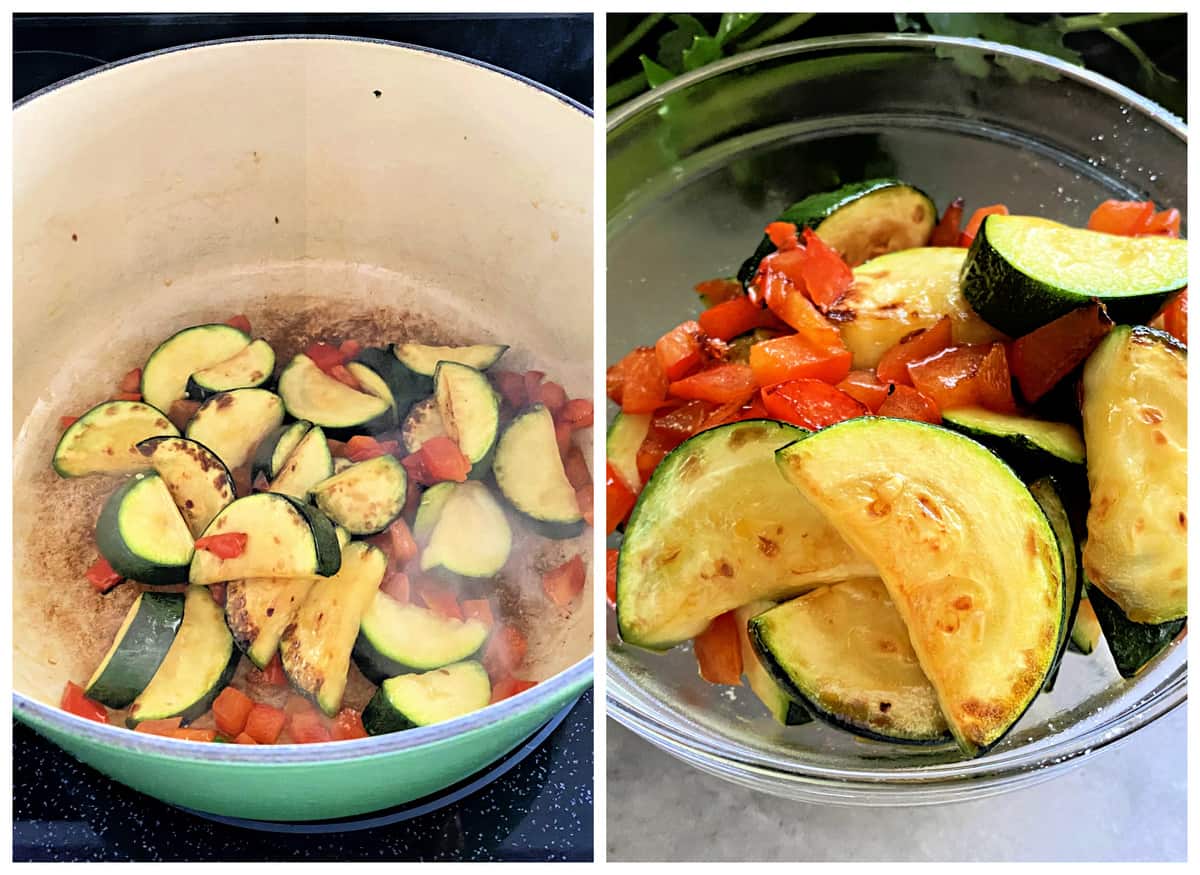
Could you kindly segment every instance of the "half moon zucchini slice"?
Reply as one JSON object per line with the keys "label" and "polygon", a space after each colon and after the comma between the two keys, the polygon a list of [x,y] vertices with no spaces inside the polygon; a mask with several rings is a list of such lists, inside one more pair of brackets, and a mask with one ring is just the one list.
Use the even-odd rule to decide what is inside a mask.
{"label": "half moon zucchini slice", "polygon": [[233,480],[229,471],[217,455],[198,442],[183,437],[154,437],[138,443],[138,449],[150,462],[165,484],[193,536],[199,537],[218,512],[235,499]]}
{"label": "half moon zucchini slice", "polygon": [[186,436],[211,449],[232,472],[249,461],[257,446],[263,439],[281,425],[284,415],[284,407],[280,397],[264,389],[246,388],[220,393],[212,396],[199,407],[187,427]]}
{"label": "half moon zucchini slice", "polygon": [[98,473],[117,475],[133,473],[147,469],[151,464],[138,449],[138,443],[155,436],[178,436],[179,432],[163,412],[145,403],[133,401],[106,401],[90,409],[64,431],[54,451],[53,468],[62,477],[80,477]]}
{"label": "half moon zucchini slice", "polygon": [[109,650],[95,670],[84,690],[86,696],[114,709],[125,708],[148,686],[171,647],[183,618],[185,601],[183,596],[175,593],[143,592],[132,602]]}
{"label": "half moon zucchini slice", "polygon": [[811,713],[840,728],[877,740],[913,744],[935,744],[951,739],[933,687],[922,671],[905,627],[882,582],[877,579],[857,579],[821,588],[760,614],[749,621],[750,638],[768,671],[789,694],[803,702]]}
{"label": "half moon zucchini slice", "polygon": [[536,404],[520,412],[509,424],[499,438],[492,467],[498,488],[508,503],[524,517],[538,533],[546,537],[560,539],[575,537],[583,531],[584,522],[575,491],[567,477],[558,448],[553,417],[545,406]]}
{"label": "half moon zucchini slice", "polygon": [[876,574],[871,562],[849,545],[814,505],[802,499],[780,474],[773,453],[806,434],[792,425],[769,420],[750,420],[709,429],[684,442],[660,464],[643,490],[627,525],[618,563],[616,613],[623,641],[652,650],[664,650],[701,633],[716,616],[758,600],[779,601],[799,595],[822,584]]}
{"label": "half moon zucchini slice", "polygon": [[149,585],[171,585],[187,580],[189,566],[193,559],[194,545],[193,537],[162,477],[156,471],[134,476],[113,493],[106,502],[96,523],[96,539],[99,550],[115,571],[127,578]]}
{"label": "half moon zucchini slice", "polygon": [[965,753],[978,756],[1008,732],[1042,688],[1057,651],[1064,614],[1064,573],[1058,542],[1041,508],[1013,471],[980,444],[941,427],[905,420],[865,417],[836,424],[788,446],[778,454],[780,470],[852,545],[873,561],[906,628],[920,666],[932,684],[949,728]]}
{"label": "half moon zucchini slice", "polygon": [[166,412],[172,403],[186,396],[189,378],[195,373],[229,360],[251,344],[251,338],[239,329],[222,323],[212,323],[184,328],[162,342],[150,355],[143,368],[140,389],[145,402]]}

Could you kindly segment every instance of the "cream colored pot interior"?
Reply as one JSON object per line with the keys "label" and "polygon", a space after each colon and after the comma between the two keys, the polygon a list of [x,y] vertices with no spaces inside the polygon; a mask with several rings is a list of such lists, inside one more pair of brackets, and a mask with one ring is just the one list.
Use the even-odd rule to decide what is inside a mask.
{"label": "cream colored pot interior", "polygon": [[[65,680],[85,681],[110,641],[133,593],[94,594],[82,576],[96,555],[92,527],[112,479],[60,480],[49,467],[60,416],[78,413],[112,393],[122,374],[142,363],[156,343],[181,327],[245,311],[259,334],[278,344],[281,364],[306,342],[329,333],[372,343],[419,339],[443,342],[492,340],[512,344],[505,367],[544,369],[575,397],[590,397],[592,349],[592,122],[554,96],[504,75],[430,53],[348,40],[284,39],[205,46],[138,61],[73,82],[16,109],[14,124],[14,685],[17,692],[56,704]],[[505,573],[508,603],[524,615],[530,639],[530,677],[544,679],[591,654],[592,586],[569,618],[546,604],[537,571],[589,546],[586,537],[569,542],[534,542]]]}

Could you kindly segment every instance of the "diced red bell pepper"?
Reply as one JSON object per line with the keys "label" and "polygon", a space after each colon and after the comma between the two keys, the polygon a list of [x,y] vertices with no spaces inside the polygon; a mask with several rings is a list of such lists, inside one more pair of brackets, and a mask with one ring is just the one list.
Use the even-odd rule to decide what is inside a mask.
{"label": "diced red bell pepper", "polygon": [[546,381],[536,388],[536,395],[531,395],[531,401],[543,404],[551,413],[556,419],[568,401],[566,392],[559,383],[551,381]]}
{"label": "diced red bell pepper", "polygon": [[698,318],[698,323],[704,334],[726,341],[755,329],[775,326],[778,322],[771,312],[758,306],[745,296],[740,296],[716,305],[702,312]]}
{"label": "diced red bell pepper", "polygon": [[261,703],[254,703],[247,716],[243,731],[260,744],[274,744],[281,734],[288,717],[282,709]]}
{"label": "diced red bell pepper", "polygon": [[781,274],[772,273],[764,280],[763,289],[765,301],[769,310],[777,315],[782,322],[793,329],[817,348],[844,349],[844,343],[836,326],[818,310],[801,289]]}
{"label": "diced red bell pepper", "polygon": [[231,559],[241,556],[245,551],[248,541],[248,534],[241,532],[228,532],[198,538],[195,542],[195,549],[204,550],[212,553],[221,559]]}
{"label": "diced red bell pepper", "polygon": [[939,351],[928,358],[909,364],[910,384],[935,402],[940,410],[975,405],[979,400],[979,388],[976,378],[981,364],[989,349],[983,346],[951,346]]}
{"label": "diced red bell pepper", "polygon": [[696,321],[690,320],[675,327],[659,338],[655,345],[655,350],[658,361],[669,381],[679,380],[691,373],[701,365],[704,359],[704,353],[700,341],[701,329]]}
{"label": "diced red bell pepper", "polygon": [[125,393],[139,393],[142,373],[142,369],[139,367],[131,370],[121,380],[118,387],[120,392]]}
{"label": "diced red bell pepper", "polygon": [[853,284],[853,272],[837,251],[824,242],[810,227],[803,230],[803,250],[805,254],[801,267],[808,295],[819,308],[828,309],[844,296]]}
{"label": "diced red bell pepper", "polygon": [[141,401],[143,396],[138,392],[118,392],[113,394],[109,400],[118,401]]}
{"label": "diced red bell pepper", "polygon": [[1148,201],[1143,202],[1131,201],[1106,200],[1095,209],[1090,216],[1087,225],[1089,230],[1123,236],[1134,236],[1142,232],[1155,216],[1155,203]]}
{"label": "diced red bell pepper", "polygon": [[722,425],[749,419],[755,419],[768,418],[768,414],[759,394],[757,393],[744,403],[731,402],[716,408],[703,423],[698,431],[702,431]]}
{"label": "diced red bell pepper", "polygon": [[80,717],[102,723],[109,723],[107,708],[102,704],[86,697],[83,688],[73,682],[68,681],[64,689],[59,708]]}
{"label": "diced red bell pepper", "polygon": [[1164,329],[1182,343],[1187,344],[1187,291],[1185,287],[1171,299],[1163,310],[1163,319]]}
{"label": "diced red bell pepper", "polygon": [[848,394],[820,380],[802,379],[781,383],[763,390],[762,396],[765,407],[771,417],[794,424],[806,429],[817,430],[842,421],[868,414],[867,408]]}
{"label": "diced red bell pepper", "polygon": [[424,470],[430,479],[430,484],[445,481],[464,482],[469,474],[471,466],[470,460],[462,453],[457,444],[446,436],[437,436],[424,442],[419,451]]}
{"label": "diced red bell pepper", "polygon": [[526,389],[526,393],[531,403],[537,399],[538,392],[546,373],[535,370],[530,370],[524,373],[524,377]]}
{"label": "diced red bell pepper", "polygon": [[935,402],[917,390],[907,385],[893,384],[890,389],[890,393],[877,412],[879,416],[914,420],[937,424],[941,424],[941,414]]}
{"label": "diced red bell pepper", "polygon": [[535,681],[522,680],[510,677],[504,677],[493,684],[491,693],[490,704],[494,704],[516,695],[535,686]]}
{"label": "diced red bell pepper", "polygon": [[675,446],[662,437],[660,433],[650,429],[639,448],[636,459],[636,464],[642,484],[648,482],[654,470],[662,460]]}
{"label": "diced red bell pepper", "polygon": [[528,404],[528,394],[525,387],[524,374],[508,371],[492,371],[491,375],[497,389],[505,402],[513,409],[521,409]]}
{"label": "diced red bell pepper", "polygon": [[883,354],[876,368],[877,377],[881,382],[912,385],[908,370],[908,364],[926,359],[952,344],[952,323],[949,316],[943,316],[935,323],[927,328],[910,333]]}
{"label": "diced red bell pepper", "polygon": [[855,370],[848,373],[846,377],[837,384],[837,388],[854,398],[865,406],[870,412],[876,413],[888,394],[888,385],[879,381],[873,371]]}
{"label": "diced red bell pepper", "polygon": [[226,320],[225,324],[236,328],[247,334],[251,334],[251,324],[247,316],[243,314],[238,314]]}
{"label": "diced red bell pepper", "polygon": [[416,558],[419,552],[419,548],[406,521],[401,518],[393,521],[385,531],[369,538],[370,543],[381,549],[389,558],[389,565],[393,568],[402,568],[409,562]]}
{"label": "diced red bell pepper", "polygon": [[315,342],[305,348],[304,353],[323,371],[328,373],[336,366],[344,364],[344,360],[341,352],[337,347],[327,343]]}
{"label": "diced red bell pepper", "polygon": [[147,734],[171,737],[177,731],[182,728],[182,717],[174,717],[142,721],[135,727],[135,731]]}
{"label": "diced red bell pepper", "polygon": [[727,363],[716,366],[670,384],[670,393],[675,397],[693,400],[711,401],[719,404],[738,400],[745,401],[753,394],[757,387],[753,372],[747,364]]}
{"label": "diced red bell pepper", "polygon": [[685,403],[673,409],[660,412],[651,420],[651,430],[659,436],[664,444],[672,449],[698,432],[711,411],[712,405],[709,401],[693,400]]}
{"label": "diced red bell pepper", "polygon": [[339,346],[338,350],[342,358],[343,362],[349,362],[359,355],[363,348],[362,344],[357,341],[352,339],[348,339]]}
{"label": "diced red bell pepper", "polygon": [[463,615],[465,620],[476,619],[482,622],[490,629],[494,624],[494,617],[490,601],[486,599],[473,599],[460,602]]}
{"label": "diced red bell pepper", "polygon": [[713,620],[705,631],[695,638],[693,646],[701,677],[709,683],[740,686],[743,667],[741,647],[737,622],[734,612],[726,612]]}
{"label": "diced red bell pepper", "polygon": [[619,549],[606,549],[606,594],[609,605],[615,606],[616,602],[617,571],[619,560]]}
{"label": "diced red bell pepper", "polygon": [[591,481],[576,490],[576,499],[577,505],[584,520],[586,525],[590,527],[594,525],[594,485]]}
{"label": "diced red bell pepper", "polygon": [[243,732],[234,738],[234,743],[244,745],[257,745],[257,742],[250,736]]}
{"label": "diced red bell pepper", "polygon": [[589,467],[582,451],[579,447],[572,445],[568,451],[564,460],[564,470],[568,480],[573,488],[577,490],[590,483],[592,479]]}
{"label": "diced red bell pepper", "polygon": [[419,580],[416,584],[416,592],[421,601],[432,611],[450,619],[463,620],[463,614],[455,593],[448,588],[432,580],[426,578]]}
{"label": "diced red bell pepper", "polygon": [[625,520],[636,502],[636,495],[614,470],[611,464],[606,464],[606,526],[608,534],[612,534]]}
{"label": "diced red bell pepper", "polygon": [[[314,710],[305,711],[297,711],[288,715],[286,721],[291,741],[298,744],[317,743],[332,741],[332,736],[325,724],[323,716]],[[269,726],[264,726],[261,733],[266,737],[269,733]]]}
{"label": "diced red bell pepper", "polygon": [[173,730],[169,736],[180,740],[210,743],[215,742],[218,732],[214,729],[201,729],[189,727],[184,727]]}
{"label": "diced red bell pepper", "polygon": [[959,246],[960,230],[964,208],[964,199],[960,197],[953,200],[948,206],[932,232],[928,245],[936,247],[954,247]]}
{"label": "diced red bell pepper", "polygon": [[1005,346],[1001,343],[993,343],[980,364],[976,377],[978,388],[978,402],[980,406],[997,413],[1014,414],[1018,411],[1012,389],[1012,375],[1008,364]]}
{"label": "diced red bell pepper", "polygon": [[86,578],[93,588],[100,593],[106,593],[122,582],[122,576],[116,572],[102,555],[93,564],[86,573]]}
{"label": "diced red bell pepper", "polygon": [[1113,324],[1101,303],[1093,302],[1040,327],[1012,342],[1009,357],[1012,374],[1016,379],[1022,395],[1028,402],[1037,402],[1085,360],[1104,337],[1111,331]]}
{"label": "diced red bell pepper", "polygon": [[795,224],[788,222],[777,222],[771,223],[764,229],[764,233],[778,250],[786,251],[800,248],[800,242]]}
{"label": "diced red bell pepper", "polygon": [[393,599],[401,603],[408,603],[410,599],[410,579],[405,573],[395,570],[389,570],[385,575],[380,586],[380,590]]}
{"label": "diced red bell pepper", "polygon": [[997,204],[979,208],[972,215],[965,229],[960,237],[960,246],[969,247],[977,234],[985,218],[990,215],[1008,215],[1009,211],[1005,205]]}
{"label": "diced red bell pepper", "polygon": [[1164,236],[1174,238],[1178,238],[1181,232],[1181,215],[1179,210],[1172,208],[1155,214],[1146,225],[1140,235],[1145,236]]}
{"label": "diced red bell pepper", "polygon": [[578,430],[592,427],[594,423],[594,406],[592,400],[578,398],[569,400],[562,410],[559,417],[560,421],[569,424],[573,430]]}
{"label": "diced red bell pepper", "polygon": [[172,402],[167,412],[167,417],[181,432],[185,431],[188,424],[200,406],[200,402],[183,399],[179,399]]}
{"label": "diced red bell pepper", "polygon": [[368,737],[362,722],[361,715],[357,710],[349,708],[342,708],[332,721],[331,732],[332,740],[350,740]]}
{"label": "diced red bell pepper", "polygon": [[256,682],[272,686],[288,686],[288,680],[282,666],[280,654],[276,652],[272,659],[264,669],[251,671],[249,676]]}
{"label": "diced red bell pepper", "polygon": [[[657,355],[653,347],[640,347],[631,352],[609,372],[609,395],[628,413],[652,413],[666,398],[669,382],[658,361]],[[614,380],[616,385],[614,394]]]}
{"label": "diced red bell pepper", "polygon": [[724,278],[716,278],[697,283],[694,288],[697,294],[703,297],[706,302],[706,306],[711,307],[740,296],[744,294],[742,286],[736,279]]}
{"label": "diced red bell pepper", "polygon": [[66,416],[61,416],[59,420],[60,429],[64,431],[79,420],[79,416],[68,415]]}
{"label": "diced red bell pepper", "polygon": [[344,365],[339,363],[329,369],[328,374],[335,379],[347,386],[357,391],[365,391],[357,379]]}
{"label": "diced red bell pepper", "polygon": [[492,680],[508,676],[524,662],[528,647],[526,637],[513,627],[505,624],[494,628],[487,645],[482,662]]}
{"label": "diced red bell pepper", "polygon": [[256,703],[241,691],[231,686],[226,686],[213,702],[212,709],[217,728],[222,734],[228,737],[235,737],[245,729],[248,716]]}
{"label": "diced red bell pepper", "polygon": [[555,431],[555,438],[560,457],[565,461],[573,446],[572,442],[573,436],[573,429],[569,423],[563,422],[557,422],[554,427]]}
{"label": "diced red bell pepper", "polygon": [[397,441],[380,442],[374,437],[366,435],[353,435],[346,444],[347,458],[353,462],[359,462],[393,453],[399,446]]}
{"label": "diced red bell pepper", "polygon": [[557,606],[565,608],[570,606],[583,590],[586,579],[586,570],[582,557],[578,555],[543,574],[543,589],[546,594]]}
{"label": "diced red bell pepper", "polygon": [[836,346],[818,347],[801,334],[794,334],[755,343],[750,348],[749,364],[755,384],[761,387],[766,387],[790,380],[801,379],[816,379],[835,384],[849,372],[853,356],[838,337]]}

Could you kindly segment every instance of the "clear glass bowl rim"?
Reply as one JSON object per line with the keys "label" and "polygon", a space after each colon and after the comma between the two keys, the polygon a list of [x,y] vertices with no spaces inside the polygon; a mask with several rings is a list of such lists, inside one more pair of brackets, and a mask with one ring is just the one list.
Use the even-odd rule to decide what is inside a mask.
{"label": "clear glass bowl rim", "polygon": [[[928,804],[985,796],[1046,780],[1079,763],[1086,754],[1113,746],[1184,704],[1187,698],[1187,656],[1181,666],[1142,700],[1079,734],[1063,733],[1060,739],[1032,750],[1025,746],[978,759],[928,766],[893,769],[831,768],[762,754],[735,743],[727,743],[682,722],[607,660],[606,706],[608,715],[637,735],[699,769],[743,785],[793,798],[844,804],[899,805]],[[881,33],[817,38],[774,45],[731,57],[678,77],[633,100],[609,116],[605,131],[610,136],[627,122],[694,84],[756,63],[832,50],[905,48],[932,49],[939,46],[970,48],[1043,66],[1131,106],[1187,144],[1187,127],[1178,117],[1126,87],[1092,71],[1051,56],[985,40],[928,35]]]}

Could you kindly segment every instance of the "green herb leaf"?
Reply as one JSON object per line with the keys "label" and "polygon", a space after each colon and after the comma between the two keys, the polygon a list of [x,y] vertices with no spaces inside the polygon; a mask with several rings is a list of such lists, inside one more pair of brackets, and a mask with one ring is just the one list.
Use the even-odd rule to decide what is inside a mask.
{"label": "green herb leaf", "polygon": [[1082,63],[1081,54],[1063,45],[1063,35],[1056,18],[1041,24],[1025,24],[1013,19],[1002,13],[925,13],[924,17],[933,33],[943,35],[978,38],[1012,45],[1044,53],[1078,65]]}
{"label": "green herb leaf", "polygon": [[646,80],[651,88],[657,87],[674,78],[676,74],[647,56],[643,54],[639,58],[642,65]]}
{"label": "green herb leaf", "polygon": [[762,13],[724,13],[721,17],[716,36],[717,43],[721,46],[736,38],[755,24],[762,17]]}
{"label": "green herb leaf", "polygon": [[685,72],[684,53],[691,48],[697,37],[705,38],[709,36],[700,21],[690,14],[676,13],[669,16],[670,21],[676,26],[660,38],[657,62],[663,67],[675,74]]}
{"label": "green herb leaf", "polygon": [[723,57],[721,45],[717,39],[710,37],[696,37],[690,48],[684,51],[682,58],[684,71],[689,72]]}

